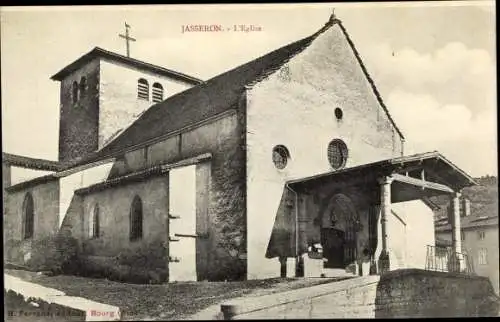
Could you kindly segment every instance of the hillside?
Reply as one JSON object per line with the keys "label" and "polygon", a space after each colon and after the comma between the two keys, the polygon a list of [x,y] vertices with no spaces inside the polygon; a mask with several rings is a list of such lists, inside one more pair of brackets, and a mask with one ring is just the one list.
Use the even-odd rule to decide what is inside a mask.
{"label": "hillside", "polygon": [[[463,197],[469,199],[471,204],[471,215],[476,216],[498,216],[498,178],[495,176],[485,176],[474,179],[479,184],[476,186],[470,187],[463,189],[462,194]],[[436,212],[436,219],[447,216],[446,209],[450,202],[449,197],[445,195],[431,198],[432,201],[441,207],[441,210]]]}

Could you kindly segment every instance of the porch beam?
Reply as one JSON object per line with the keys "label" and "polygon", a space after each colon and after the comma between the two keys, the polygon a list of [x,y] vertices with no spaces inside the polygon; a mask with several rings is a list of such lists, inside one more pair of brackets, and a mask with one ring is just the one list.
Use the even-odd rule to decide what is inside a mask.
{"label": "porch beam", "polygon": [[396,169],[396,171],[401,173],[404,172],[406,173],[411,172],[416,170],[420,170],[422,169],[422,165],[418,164],[419,165],[406,165],[402,164],[404,165],[399,165]]}
{"label": "porch beam", "polygon": [[423,179],[418,179],[403,175],[394,173],[391,176],[394,180],[400,182],[420,187],[424,189],[428,189],[440,191],[451,194],[455,191],[449,187],[445,185],[433,182],[427,181],[421,180]]}

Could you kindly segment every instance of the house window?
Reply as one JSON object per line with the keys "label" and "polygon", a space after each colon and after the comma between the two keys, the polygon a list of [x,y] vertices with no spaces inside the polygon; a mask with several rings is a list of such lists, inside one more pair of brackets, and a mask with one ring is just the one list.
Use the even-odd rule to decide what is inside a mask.
{"label": "house window", "polygon": [[30,193],[27,193],[24,199],[23,206],[23,239],[29,239],[33,238],[34,234],[34,204],[32,196]]}
{"label": "house window", "polygon": [[338,139],[334,139],[329,143],[327,152],[328,160],[330,164],[333,169],[339,169],[344,167],[346,163],[348,155],[348,150],[346,144],[342,140]]}
{"label": "house window", "polygon": [[461,234],[461,240],[464,241],[465,241],[465,233],[462,229]]}
{"label": "house window", "polygon": [[485,231],[478,231],[478,239],[480,240],[484,240],[485,238]]}
{"label": "house window", "polygon": [[80,98],[83,98],[85,96],[87,87],[86,77],[84,76],[82,76],[80,80],[79,91],[80,89]]}
{"label": "house window", "polygon": [[143,233],[143,213],[142,202],[139,196],[135,196],[132,203],[131,207],[130,216],[130,240],[133,241],[137,240],[142,239]]}
{"label": "house window", "polygon": [[272,156],[272,160],[277,169],[283,169],[286,167],[289,157],[290,159],[290,154],[288,150],[285,146],[281,145],[278,145],[273,148]]}
{"label": "house window", "polygon": [[90,220],[90,228],[89,230],[91,235],[89,236],[92,238],[98,238],[100,235],[100,213],[99,206],[100,205],[96,204],[93,210],[92,217]]}
{"label": "house window", "polygon": [[147,80],[142,78],[138,80],[138,98],[140,99],[149,100],[149,84]]}
{"label": "house window", "polygon": [[485,248],[480,248],[479,250],[478,257],[478,261],[480,265],[486,265],[487,263],[487,249]]}
{"label": "house window", "polygon": [[72,85],[72,99],[73,103],[77,103],[78,99],[78,93],[79,89],[78,82],[76,81],[74,81]]}
{"label": "house window", "polygon": [[159,83],[154,83],[152,87],[152,101],[156,103],[159,102],[163,101],[163,86]]}

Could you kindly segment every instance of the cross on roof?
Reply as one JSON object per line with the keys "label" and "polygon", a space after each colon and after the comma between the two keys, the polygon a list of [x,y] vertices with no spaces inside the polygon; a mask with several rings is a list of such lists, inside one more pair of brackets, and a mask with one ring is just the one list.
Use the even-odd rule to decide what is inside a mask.
{"label": "cross on roof", "polygon": [[124,38],[126,42],[126,45],[127,57],[130,57],[130,44],[129,46],[130,41],[135,41],[137,40],[129,36],[129,28],[131,28],[130,25],[128,25],[125,21],[125,28],[126,30],[125,35],[121,34],[119,34],[119,37]]}
{"label": "cross on roof", "polygon": [[336,19],[335,10],[335,8],[332,8],[331,13],[330,20],[332,20]]}

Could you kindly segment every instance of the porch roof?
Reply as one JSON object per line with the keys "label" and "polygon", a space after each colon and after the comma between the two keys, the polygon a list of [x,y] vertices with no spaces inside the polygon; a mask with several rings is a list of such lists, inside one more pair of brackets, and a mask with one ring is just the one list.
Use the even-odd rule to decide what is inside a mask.
{"label": "porch roof", "polygon": [[[419,177],[422,170],[424,170],[428,190],[436,189],[439,186],[445,186],[450,188],[454,191],[458,191],[468,186],[477,185],[474,179],[447,159],[437,151],[433,151],[413,155],[398,157],[329,172],[309,177],[288,181],[287,185],[291,188],[298,191],[308,191],[317,189],[334,182],[344,182],[355,181],[361,184],[369,185],[376,184],[378,179],[384,176],[396,175],[409,174],[409,181],[422,182]],[[433,183],[438,184],[433,186]]]}

